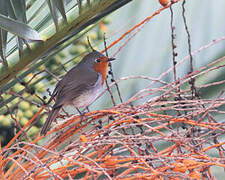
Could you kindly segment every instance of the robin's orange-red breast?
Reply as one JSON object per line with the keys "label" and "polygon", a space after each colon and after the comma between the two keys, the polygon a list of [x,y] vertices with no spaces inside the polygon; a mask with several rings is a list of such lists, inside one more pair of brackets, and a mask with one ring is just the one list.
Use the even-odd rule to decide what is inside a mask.
{"label": "robin's orange-red breast", "polygon": [[107,75],[107,70],[109,62],[110,61],[114,60],[114,58],[109,58],[105,56],[101,53],[97,51],[93,50],[93,51],[85,56],[78,65],[73,68],[59,81],[54,90],[52,96],[49,101],[51,101],[54,97],[56,98],[55,103],[41,131],[41,134],[46,134],[51,124],[56,118],[59,112],[63,106],[69,105],[73,105],[76,109],[87,107],[94,102],[97,97],[101,92],[103,86]]}

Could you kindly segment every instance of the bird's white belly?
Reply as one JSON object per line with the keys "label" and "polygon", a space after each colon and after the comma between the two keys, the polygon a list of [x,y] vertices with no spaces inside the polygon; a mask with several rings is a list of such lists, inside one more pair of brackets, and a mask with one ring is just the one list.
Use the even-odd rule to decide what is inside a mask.
{"label": "bird's white belly", "polygon": [[86,107],[93,103],[100,94],[102,91],[102,84],[101,86],[102,79],[100,75],[99,78],[96,83],[94,87],[92,87],[94,88],[87,91],[85,91],[79,96],[73,100],[73,106],[77,108],[81,108]]}
{"label": "bird's white belly", "polygon": [[83,93],[75,99],[73,101],[73,105],[77,108],[81,108],[86,107],[93,103],[101,92],[102,88],[98,88],[100,87],[93,89],[85,92]]}

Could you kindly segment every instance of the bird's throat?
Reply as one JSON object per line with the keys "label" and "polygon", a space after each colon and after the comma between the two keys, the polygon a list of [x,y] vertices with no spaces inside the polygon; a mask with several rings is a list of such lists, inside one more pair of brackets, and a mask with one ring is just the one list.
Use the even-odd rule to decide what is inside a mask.
{"label": "bird's throat", "polygon": [[94,70],[102,75],[102,86],[104,84],[107,74],[108,62],[101,62],[99,63],[94,65]]}

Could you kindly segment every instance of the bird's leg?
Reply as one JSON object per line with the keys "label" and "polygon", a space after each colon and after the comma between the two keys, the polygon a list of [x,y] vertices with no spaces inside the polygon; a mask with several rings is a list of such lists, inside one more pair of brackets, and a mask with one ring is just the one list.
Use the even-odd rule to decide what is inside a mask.
{"label": "bird's leg", "polygon": [[82,122],[85,112],[81,112],[77,107],[76,109],[79,113],[81,117],[80,121]]}
{"label": "bird's leg", "polygon": [[85,112],[81,112],[77,107],[76,109],[82,117],[83,115],[84,117]]}
{"label": "bird's leg", "polygon": [[61,116],[63,117],[63,118],[72,116],[63,108],[62,107],[62,111],[66,114]]}
{"label": "bird's leg", "polygon": [[90,110],[88,106],[86,108],[89,113],[90,111]]}

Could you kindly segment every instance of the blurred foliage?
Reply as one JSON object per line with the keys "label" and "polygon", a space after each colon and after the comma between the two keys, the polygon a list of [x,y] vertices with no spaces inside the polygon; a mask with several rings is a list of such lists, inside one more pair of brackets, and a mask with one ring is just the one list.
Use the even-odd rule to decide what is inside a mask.
{"label": "blurred foliage", "polygon": [[[14,84],[10,85],[10,88],[5,91],[1,96],[2,100],[0,104],[0,141],[3,146],[7,144],[14,135],[14,133],[22,127],[37,113],[40,108],[47,100],[50,95],[47,90],[57,83],[56,77],[59,77],[78,63],[84,53],[90,50],[87,40],[87,35],[89,38],[91,43],[95,46],[103,41],[103,35],[106,29],[106,26],[110,23],[109,19],[105,18],[96,24],[87,28],[86,30],[81,32],[76,36],[72,37],[71,39],[55,48],[48,56],[42,58],[42,59],[31,64],[14,79]],[[27,132],[26,135],[31,138],[38,134],[43,124],[47,117],[47,111],[37,118],[35,122]],[[27,10],[33,6],[31,5],[37,5],[37,1],[32,0],[27,3]],[[44,20],[42,26],[49,23],[51,20],[49,17],[47,21]],[[8,47],[13,37],[13,36],[9,34]],[[8,53],[10,54],[17,49],[15,47]],[[48,16],[45,11],[43,15]],[[22,139],[26,139],[25,135]],[[70,1],[67,1],[67,6]],[[17,125],[15,121],[19,123]]]}

